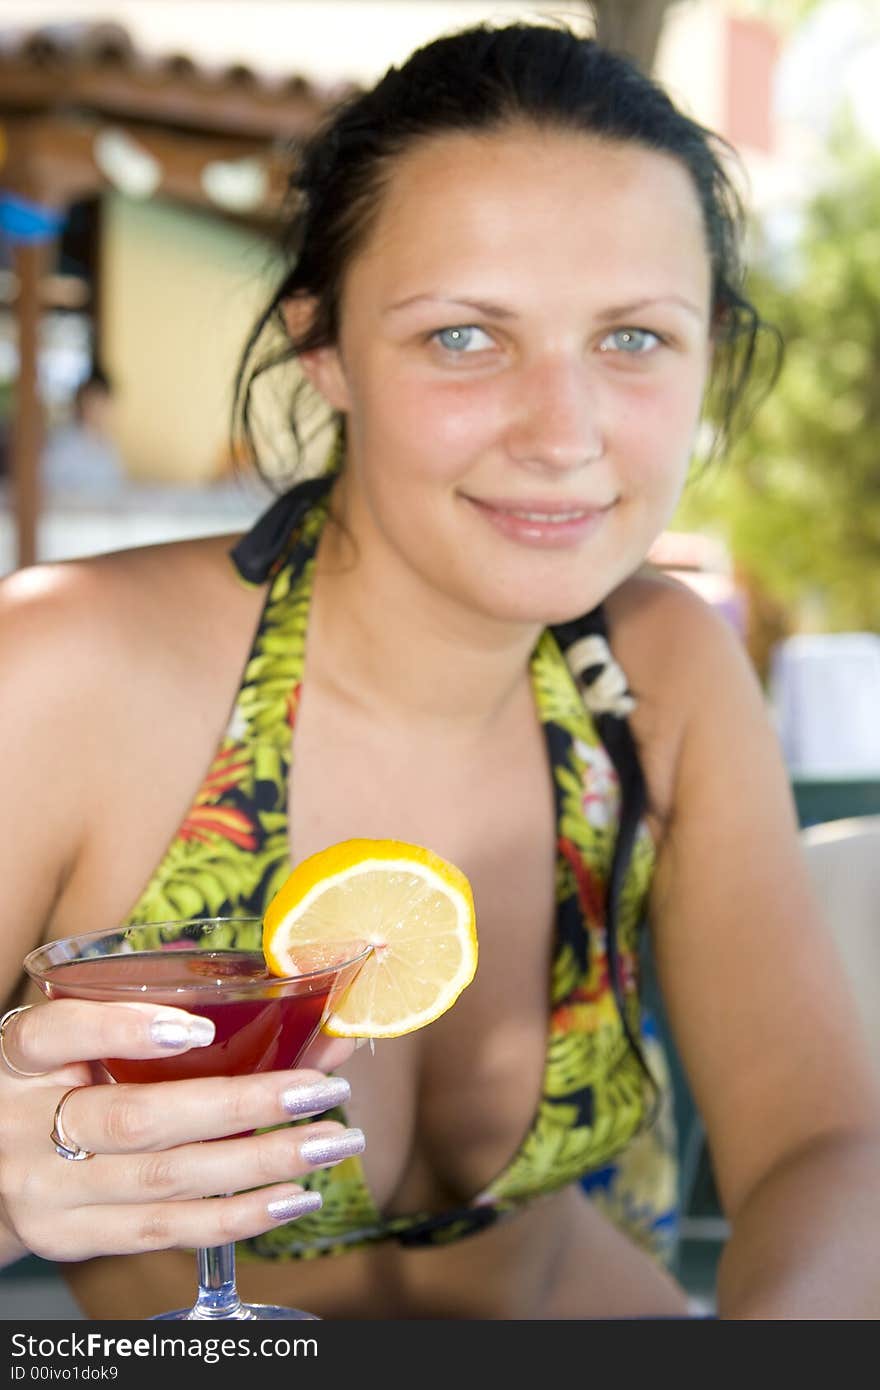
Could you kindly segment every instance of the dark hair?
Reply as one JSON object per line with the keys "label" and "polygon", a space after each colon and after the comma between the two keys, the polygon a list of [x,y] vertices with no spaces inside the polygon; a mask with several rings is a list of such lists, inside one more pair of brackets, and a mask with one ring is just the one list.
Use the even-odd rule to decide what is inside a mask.
{"label": "dark hair", "polygon": [[104,368],[99,363],[93,363],[88,374],[76,387],[73,398],[73,415],[78,420],[83,420],[86,400],[95,393],[108,398],[112,397],[114,389],[112,380]]}
{"label": "dark hair", "polygon": [[[574,33],[562,23],[481,25],[434,40],[415,52],[400,68],[392,67],[372,89],[348,98],[303,147],[291,183],[292,212],[284,247],[291,264],[250,334],[236,377],[233,410],[234,456],[249,455],[259,468],[251,421],[251,386],[263,372],[304,352],[334,344],[338,338],[340,300],[345,273],[371,233],[396,159],[420,141],[451,133],[490,133],[519,125],[578,132],[606,141],[632,144],[676,158],[689,174],[701,208],[712,275],[712,323],[717,347],[708,411],[715,424],[715,448],[726,444],[754,373],[759,335],[766,327],[744,293],[743,238],[745,215],[723,160],[734,153],[726,143],[678,110],[663,90],[626,58]],[[612,981],[627,1035],[644,1066],[641,1049],[629,1026],[618,965],[617,919],[620,895],[647,795],[636,744],[626,719],[604,714],[596,719],[597,730],[619,775],[622,795],[621,819],[608,887],[607,932]],[[287,337],[282,306],[299,295],[314,300],[315,313],[296,342]],[[602,606],[569,628],[605,633]],[[299,453],[305,444],[298,431],[300,399],[295,397],[290,427]],[[266,330],[275,329],[274,342],[260,352]]]}
{"label": "dark hair", "polygon": [[[419,141],[444,134],[497,131],[518,123],[578,132],[609,141],[633,144],[676,158],[688,171],[701,208],[712,272],[712,317],[716,348],[707,407],[715,426],[713,452],[727,443],[753,375],[761,330],[773,335],[743,291],[743,206],[721,156],[734,156],[728,144],[678,110],[662,88],[627,59],[557,23],[513,24],[497,27],[486,23],[436,39],[414,52],[400,68],[392,67],[373,88],[346,99],[302,148],[289,187],[290,216],[283,246],[290,265],[248,338],[235,381],[233,412],[233,457],[247,457],[262,472],[253,431],[251,386],[265,371],[306,351],[337,342],[341,290],[346,270],[371,233],[396,159]],[[291,342],[281,316],[284,304],[300,295],[312,298],[316,311],[303,335]],[[304,403],[298,390],[290,417],[291,432],[300,456],[304,443],[299,430]],[[779,369],[779,344],[776,340],[771,381]],[[273,340],[260,352],[267,330],[274,330]]]}
{"label": "dark hair", "polygon": [[106,370],[100,364],[93,364],[88,373],[78,384],[74,394],[77,401],[93,390],[97,390],[109,396],[113,394],[114,387],[112,380]]}
{"label": "dark hair", "polygon": [[85,391],[91,388],[95,387],[111,395],[114,388],[112,379],[104,367],[98,363],[92,363],[87,376],[80,382],[77,391]]}

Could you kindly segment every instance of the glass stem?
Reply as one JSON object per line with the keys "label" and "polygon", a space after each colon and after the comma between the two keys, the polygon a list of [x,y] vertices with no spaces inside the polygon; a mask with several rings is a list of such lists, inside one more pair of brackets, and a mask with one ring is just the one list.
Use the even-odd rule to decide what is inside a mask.
{"label": "glass stem", "polygon": [[191,1319],[207,1319],[217,1320],[249,1318],[250,1314],[242,1304],[237,1291],[235,1273],[235,1246],[231,1243],[226,1245],[197,1249],[199,1291],[197,1301],[190,1315]]}

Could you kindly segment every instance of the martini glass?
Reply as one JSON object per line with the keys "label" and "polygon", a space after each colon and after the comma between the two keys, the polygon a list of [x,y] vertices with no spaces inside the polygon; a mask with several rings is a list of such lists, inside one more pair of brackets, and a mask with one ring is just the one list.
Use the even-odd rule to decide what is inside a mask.
{"label": "martini glass", "polygon": [[[23,966],[50,999],[71,998],[107,1001],[135,1001],[176,1006],[210,1019],[216,1027],[213,1043],[179,1055],[145,1059],[100,1058],[110,1080],[125,1083],[240,1075],[293,1067],[316,1035],[335,998],[349,986],[372,948],[362,942],[330,948],[322,958],[302,957],[303,973],[290,978],[269,975],[260,946],[262,924],[260,918],[211,918],[119,928],[57,940],[28,954]],[[159,1320],[313,1319],[311,1312],[271,1305],[242,1303],[236,1288],[234,1244],[197,1250],[198,1296],[194,1306],[158,1315]]]}

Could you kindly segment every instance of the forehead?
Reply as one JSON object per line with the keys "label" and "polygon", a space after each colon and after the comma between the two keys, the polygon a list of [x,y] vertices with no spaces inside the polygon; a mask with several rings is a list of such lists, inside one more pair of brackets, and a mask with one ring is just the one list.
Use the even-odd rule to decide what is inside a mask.
{"label": "forehead", "polygon": [[518,276],[538,277],[552,266],[564,273],[644,280],[665,278],[707,297],[710,289],[709,257],[701,208],[689,170],[674,157],[636,145],[607,141],[579,132],[513,127],[485,134],[446,134],[425,139],[389,164],[373,227],[349,269],[350,282],[373,286],[378,293],[419,292],[421,281],[467,273],[504,278],[505,267]]}

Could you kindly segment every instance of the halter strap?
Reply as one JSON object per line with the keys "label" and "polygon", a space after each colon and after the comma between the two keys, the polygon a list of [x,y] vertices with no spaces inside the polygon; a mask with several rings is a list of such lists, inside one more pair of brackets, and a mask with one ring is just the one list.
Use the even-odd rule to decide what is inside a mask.
{"label": "halter strap", "polygon": [[241,578],[247,583],[258,585],[266,582],[283,556],[289,540],[314,504],[323,498],[336,480],[336,473],[331,473],[298,483],[276,499],[230,551],[230,555]]}

